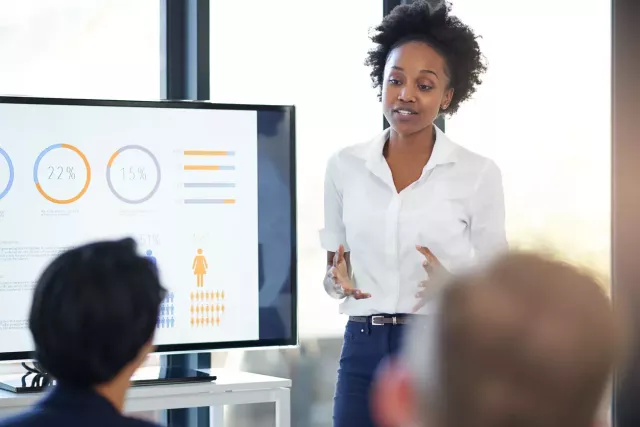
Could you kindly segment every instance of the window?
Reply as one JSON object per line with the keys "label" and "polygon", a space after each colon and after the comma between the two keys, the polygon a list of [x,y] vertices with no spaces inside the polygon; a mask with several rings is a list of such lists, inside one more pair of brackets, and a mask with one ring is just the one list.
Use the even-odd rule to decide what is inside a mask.
{"label": "window", "polygon": [[512,246],[548,250],[563,258],[595,270],[607,283],[610,272],[610,232],[611,138],[610,134],[611,88],[610,58],[611,54],[611,4],[597,0],[561,0],[548,7],[537,2],[515,2],[507,0],[458,0],[453,3],[454,12],[483,38],[479,41],[490,66],[483,84],[472,101],[463,106],[457,115],[448,120],[446,131],[458,143],[496,160],[503,172],[506,202],[508,235]]}
{"label": "window", "polygon": [[346,319],[338,314],[338,304],[325,294],[321,283],[327,256],[320,247],[318,232],[323,222],[323,190],[326,161],[333,152],[345,146],[364,141],[382,130],[382,112],[369,78],[369,71],[363,64],[370,45],[368,31],[382,19],[382,1],[362,0],[343,1],[331,0],[310,3],[297,0],[254,0],[239,2],[211,0],[211,99],[216,102],[263,104],[292,104],[296,105],[298,193],[299,312],[306,314],[299,317],[301,337],[341,334]]}
{"label": "window", "polygon": [[51,97],[68,97],[126,99],[139,99],[160,98],[160,2],[156,0],[58,0],[54,2],[47,0],[0,0],[0,55],[2,62],[0,69],[0,94]]}

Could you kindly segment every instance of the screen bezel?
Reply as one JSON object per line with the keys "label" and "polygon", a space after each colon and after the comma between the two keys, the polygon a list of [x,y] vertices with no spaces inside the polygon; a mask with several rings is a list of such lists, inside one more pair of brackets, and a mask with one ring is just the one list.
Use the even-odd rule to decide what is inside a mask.
{"label": "screen bezel", "polygon": [[[291,337],[283,339],[264,339],[224,342],[199,343],[158,345],[153,353],[162,354],[198,353],[203,352],[236,349],[250,349],[294,346],[298,345],[298,335],[297,248],[297,225],[296,154],[296,139],[295,106],[291,105],[231,104],[205,101],[175,100],[120,100],[65,98],[31,97],[13,96],[0,96],[0,104],[24,104],[97,107],[160,108],[209,110],[277,111],[288,113],[290,117],[290,131],[291,143],[289,148],[290,164],[290,192],[291,202],[290,206],[291,224],[291,262],[289,275],[291,286]],[[17,361],[33,359],[33,351],[0,353],[0,361]]]}

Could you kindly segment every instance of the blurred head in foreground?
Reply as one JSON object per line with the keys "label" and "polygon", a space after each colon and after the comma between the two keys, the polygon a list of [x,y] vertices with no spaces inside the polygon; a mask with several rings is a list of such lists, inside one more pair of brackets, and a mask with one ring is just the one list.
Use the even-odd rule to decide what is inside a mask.
{"label": "blurred head in foreground", "polygon": [[609,299],[593,278],[571,266],[530,254],[511,253],[477,274],[456,278],[439,296],[439,311],[424,322],[414,324],[407,336],[402,356],[381,368],[374,390],[372,409],[380,427],[586,427],[593,426],[618,354],[618,331]]}
{"label": "blurred head in foreground", "polygon": [[29,324],[36,348],[36,358],[47,372],[53,376],[61,385],[77,388],[96,389],[108,394],[113,392],[117,394],[128,387],[130,378],[152,349],[152,341],[157,322],[159,308],[166,292],[160,283],[156,267],[148,259],[137,254],[134,241],[130,239],[93,243],[70,250],[62,254],[47,267],[37,282],[30,315]]}

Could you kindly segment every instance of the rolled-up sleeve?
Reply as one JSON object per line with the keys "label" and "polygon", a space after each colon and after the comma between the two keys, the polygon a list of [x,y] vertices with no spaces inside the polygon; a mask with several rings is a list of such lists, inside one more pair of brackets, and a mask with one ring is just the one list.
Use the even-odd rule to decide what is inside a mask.
{"label": "rolled-up sleeve", "polygon": [[495,257],[508,250],[505,226],[505,207],[504,194],[501,171],[493,161],[488,159],[478,179],[476,189],[471,200],[471,207],[470,238],[474,249],[476,264],[483,264],[490,261]]}
{"label": "rolled-up sleeve", "polygon": [[326,250],[335,253],[340,245],[344,245],[345,251],[349,251],[346,239],[345,227],[343,221],[343,187],[342,176],[339,153],[330,158],[327,164],[325,175],[324,188],[324,227],[320,232],[320,239],[322,247]]}

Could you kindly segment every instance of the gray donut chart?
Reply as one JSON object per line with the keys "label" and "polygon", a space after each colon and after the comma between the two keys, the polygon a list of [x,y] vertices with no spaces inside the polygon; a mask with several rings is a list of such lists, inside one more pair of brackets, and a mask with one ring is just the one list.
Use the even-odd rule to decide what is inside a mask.
{"label": "gray donut chart", "polygon": [[144,147],[139,145],[128,145],[122,147],[115,152],[113,158],[122,153],[129,150],[135,150],[140,151],[148,155],[154,163],[157,173],[156,183],[151,191],[143,197],[139,199],[129,199],[124,197],[115,190],[111,178],[111,165],[108,164],[106,170],[106,180],[109,188],[113,195],[121,201],[128,204],[138,204],[143,203],[152,198],[159,188],[161,180],[161,169],[158,161],[154,154],[151,151]]}

